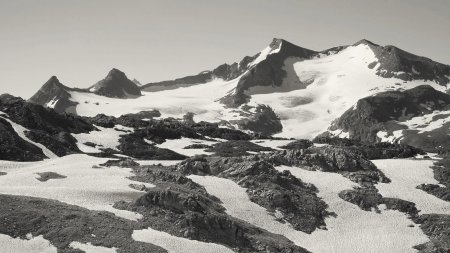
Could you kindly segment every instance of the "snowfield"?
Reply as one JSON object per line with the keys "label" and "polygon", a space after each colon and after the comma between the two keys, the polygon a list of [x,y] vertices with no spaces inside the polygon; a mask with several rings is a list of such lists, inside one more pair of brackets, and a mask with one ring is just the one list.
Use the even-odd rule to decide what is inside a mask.
{"label": "snowfield", "polygon": [[[143,184],[147,187],[153,187],[153,185],[133,181],[127,178],[134,175],[131,171],[131,169],[114,167],[104,168],[93,168],[93,166],[107,161],[109,159],[77,154],[38,162],[16,162],[0,161],[0,171],[8,173],[0,178],[0,193],[4,194],[17,195],[54,199],[69,204],[80,206],[88,209],[95,210],[109,211],[120,217],[133,220],[141,219],[141,215],[133,212],[115,209],[111,206],[120,200],[129,201],[133,201],[144,193],[129,187],[130,184],[135,183]],[[67,178],[52,179],[44,182],[39,181],[37,173],[42,173],[45,172],[55,172]]]}
{"label": "snowfield", "polygon": [[204,186],[208,192],[221,200],[228,214],[274,233],[283,235],[298,245],[314,252],[322,253],[336,252],[357,253],[364,252],[379,253],[392,252],[396,253],[411,252],[418,252],[411,247],[428,241],[428,239],[417,226],[408,227],[414,223],[404,214],[397,211],[386,210],[380,205],[381,213],[363,211],[357,206],[345,201],[338,197],[338,193],[344,190],[351,189],[357,185],[338,174],[316,171],[309,171],[294,167],[280,166],[278,170],[289,170],[292,174],[305,182],[314,184],[319,190],[319,195],[329,206],[328,210],[336,213],[337,217],[326,218],[327,230],[317,230],[311,234],[308,234],[295,230],[289,225],[280,223],[262,207],[250,201],[245,189],[230,180],[208,176],[188,176],[194,181]]}
{"label": "snowfield", "polygon": [[[326,130],[334,119],[338,117],[346,110],[354,105],[360,98],[384,91],[390,90],[409,89],[424,84],[428,84],[443,92],[446,88],[432,81],[418,80],[406,81],[396,78],[387,78],[381,77],[376,74],[379,63],[371,70],[368,65],[378,61],[371,48],[363,43],[355,46],[349,46],[341,51],[307,60],[296,58],[288,58],[286,65],[287,76],[281,87],[257,86],[245,92],[252,96],[248,104],[255,107],[259,104],[270,105],[280,117],[284,130],[276,136],[282,137],[311,138]],[[227,108],[218,100],[223,97],[234,92],[241,76],[227,82],[221,79],[215,79],[207,83],[192,85],[169,90],[163,90],[151,92],[142,92],[143,96],[132,99],[115,99],[84,92],[70,91],[72,101],[78,102],[76,109],[77,114],[84,116],[94,116],[100,113],[114,116],[154,109],[161,111],[162,118],[171,117],[180,118],[188,112],[195,113],[195,121],[219,122],[223,120],[227,121],[241,119],[240,112],[243,108]],[[268,54],[277,53],[278,48],[273,50],[268,47],[250,64],[252,66],[266,58]]]}
{"label": "snowfield", "polygon": [[57,253],[57,248],[52,245],[49,241],[43,238],[43,236],[33,237],[28,234],[26,239],[14,238],[4,234],[0,234],[0,240],[1,252],[10,253]]}
{"label": "snowfield", "polygon": [[[127,134],[127,132],[133,132],[135,129],[119,125],[117,125],[112,128],[106,128],[98,126],[94,126],[100,131],[92,131],[88,133],[72,134],[72,135],[77,141],[77,145],[80,150],[84,152],[91,153],[99,153],[101,152],[100,148],[105,148],[103,149],[109,148],[114,150],[118,150],[117,147],[120,143],[119,142],[120,136]],[[90,142],[99,145],[95,147],[88,146],[83,143]]]}
{"label": "snowfield", "polygon": [[375,74],[379,64],[372,69],[367,66],[371,63],[378,61],[375,55],[368,45],[360,44],[356,46],[350,46],[337,53],[308,60],[297,61],[294,65],[295,71],[303,85],[307,85],[305,89],[301,89],[299,84],[299,89],[287,92],[278,92],[274,89],[271,93],[263,94],[253,94],[249,105],[262,104],[270,105],[280,117],[284,130],[276,136],[284,137],[313,138],[318,134],[327,130],[333,120],[355,104],[358,99],[380,92],[389,90],[408,89],[427,83],[437,90],[444,91],[445,87],[441,86],[434,82],[417,80],[408,82],[395,78],[384,78]]}
{"label": "snowfield", "polygon": [[376,187],[383,196],[386,197],[398,198],[415,203],[418,210],[420,210],[420,214],[429,214],[433,213],[440,214],[450,214],[450,203],[440,199],[419,189],[415,188],[421,184],[440,184],[434,177],[433,171],[430,167],[434,164],[432,160],[395,159],[390,159],[388,160],[375,160],[371,161],[393,182],[387,184],[381,183],[377,184]]}
{"label": "snowfield", "polygon": [[153,244],[161,247],[165,249],[170,253],[233,253],[234,251],[224,246],[212,243],[207,243],[199,241],[173,236],[167,233],[148,228],[144,230],[136,230],[133,232],[132,237],[134,240]]}

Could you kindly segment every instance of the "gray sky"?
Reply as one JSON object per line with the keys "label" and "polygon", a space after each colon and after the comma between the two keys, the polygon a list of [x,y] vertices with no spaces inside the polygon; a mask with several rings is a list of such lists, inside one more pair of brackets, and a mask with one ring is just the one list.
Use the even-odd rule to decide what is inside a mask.
{"label": "gray sky", "polygon": [[52,75],[56,75],[64,85],[75,87],[87,87],[104,77],[112,67],[122,69],[130,78],[135,78],[143,83],[171,79],[213,68],[225,62],[232,63],[247,55],[253,55],[268,45],[273,37],[282,38],[300,46],[315,50],[323,50],[334,46],[351,44],[363,38],[383,45],[390,44],[443,63],[450,64],[450,0],[327,0],[302,1],[286,0],[172,0],[153,1],[79,0],[0,0],[0,93],[6,92],[28,98]]}

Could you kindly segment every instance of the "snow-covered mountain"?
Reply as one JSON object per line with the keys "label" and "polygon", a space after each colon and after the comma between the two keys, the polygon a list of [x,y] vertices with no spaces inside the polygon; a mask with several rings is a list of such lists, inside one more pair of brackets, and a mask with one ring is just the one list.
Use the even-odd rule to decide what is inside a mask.
{"label": "snow-covered mountain", "polygon": [[[258,105],[269,106],[280,119],[282,129],[271,129],[267,131],[281,137],[311,138],[324,131],[331,125],[332,121],[341,115],[361,98],[385,91],[410,89],[425,84],[446,93],[450,75],[450,66],[438,63],[426,58],[414,55],[393,46],[381,46],[363,39],[353,45],[336,47],[319,52],[302,48],[281,39],[274,39],[270,45],[259,53],[251,57],[245,57],[238,63],[224,64],[211,71],[204,71],[198,74],[173,80],[146,84],[140,87],[141,91],[118,70],[112,70],[105,79],[87,90],[73,90],[61,85],[61,102],[51,89],[46,88],[47,83],[30,101],[50,107],[57,101],[61,104],[57,109],[86,116],[94,116],[101,113],[118,116],[122,114],[156,109],[160,111],[163,118],[168,117],[180,118],[187,113],[194,113],[194,121],[218,122],[224,126],[252,130],[243,128],[244,122],[248,117],[258,117],[255,112]],[[115,97],[134,97],[124,101]]]}
{"label": "snow-covered mountain", "polygon": [[[29,101],[7,94],[0,95],[0,244],[4,252],[161,252],[190,253],[205,252],[326,253],[330,252],[419,253],[450,252],[450,123],[449,66],[411,54],[391,46],[380,46],[365,40],[353,44],[317,52],[296,46],[284,40],[275,39],[268,47],[252,57],[245,57],[238,63],[221,65],[213,70],[169,81],[140,85],[115,68],[105,78],[87,89],[68,88],[53,76]],[[274,138],[273,136],[304,137],[309,139]]]}

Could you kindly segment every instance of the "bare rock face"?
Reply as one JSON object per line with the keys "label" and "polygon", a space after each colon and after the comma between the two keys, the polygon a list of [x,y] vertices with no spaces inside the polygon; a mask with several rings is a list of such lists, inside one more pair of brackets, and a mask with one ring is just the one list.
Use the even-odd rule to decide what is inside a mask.
{"label": "bare rock face", "polygon": [[[299,47],[285,40],[275,38],[269,46],[273,53],[267,55],[267,58],[258,63],[241,77],[234,92],[222,98],[221,102],[231,107],[236,107],[245,103],[248,99],[250,94],[261,92],[248,90],[260,87],[262,91],[266,87],[278,88],[283,85],[283,81],[287,74],[286,70],[293,65],[289,60],[290,58],[303,59],[307,59],[311,57],[317,52],[307,49]],[[297,76],[296,83],[300,86],[295,88],[297,89],[302,85]]]}
{"label": "bare rock face", "polygon": [[363,44],[368,45],[374,53],[378,61],[373,63],[369,64],[368,68],[373,68],[377,65],[377,74],[382,77],[389,78],[394,77],[405,81],[418,80],[429,80],[437,82],[441,85],[447,85],[450,81],[449,77],[450,75],[450,66],[433,61],[431,59],[424,57],[415,55],[391,45],[383,46],[378,45],[367,40],[361,40],[354,45]]}
{"label": "bare rock face", "polygon": [[0,160],[25,161],[37,161],[46,158],[41,149],[35,146],[19,137],[10,124],[4,119],[0,118]]}
{"label": "bare rock face", "polygon": [[98,95],[115,98],[132,98],[137,97],[142,95],[139,86],[135,83],[127,78],[127,76],[121,71],[117,69],[113,68],[108,74],[105,78],[89,88],[89,92],[90,91]]}
{"label": "bare rock face", "polygon": [[[447,147],[450,142],[448,135],[450,132],[447,124],[441,127],[423,134],[416,130],[410,129],[401,123],[414,117],[426,115],[438,111],[446,111],[450,109],[450,95],[438,91],[427,85],[422,85],[409,90],[401,91],[392,91],[382,92],[372,96],[360,99],[355,106],[349,109],[339,118],[332,125],[329,130],[341,130],[349,133],[349,138],[368,143],[375,143],[379,141],[378,132],[383,131],[392,134],[393,131],[400,130],[404,138],[400,139],[402,144],[406,144],[420,148],[430,152],[436,152],[440,147]],[[326,132],[324,135],[330,134]]]}
{"label": "bare rock face", "polygon": [[69,91],[74,90],[60,83],[56,76],[52,76],[28,101],[36,104],[42,105],[46,107],[54,109],[57,113],[71,112],[75,112],[75,107],[77,104],[77,102],[70,101],[71,95]]}

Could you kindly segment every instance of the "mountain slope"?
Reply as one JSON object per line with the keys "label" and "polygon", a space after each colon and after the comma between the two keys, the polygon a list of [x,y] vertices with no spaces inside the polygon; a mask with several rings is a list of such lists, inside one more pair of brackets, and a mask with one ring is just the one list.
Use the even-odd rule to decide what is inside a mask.
{"label": "mountain slope", "polygon": [[133,98],[142,95],[139,86],[134,82],[128,79],[124,72],[117,69],[113,68],[104,79],[98,82],[94,85],[89,88],[88,90],[98,95],[115,98]]}
{"label": "mountain slope", "polygon": [[[118,116],[129,113],[136,113],[142,111],[159,110],[162,118],[172,117],[181,118],[188,113],[194,113],[193,121],[201,121],[216,122],[225,127],[234,128],[243,128],[249,118],[261,118],[256,114],[260,105],[267,106],[277,117],[272,117],[281,123],[282,128],[276,127],[278,123],[274,122],[274,128],[262,132],[284,137],[312,138],[326,130],[334,120],[340,116],[360,99],[380,92],[394,90],[406,90],[425,84],[443,92],[447,90],[450,74],[450,66],[438,63],[426,58],[411,54],[392,46],[381,46],[366,40],[362,40],[352,45],[336,47],[319,52],[302,48],[282,39],[274,39],[270,45],[259,53],[251,57],[245,57],[238,63],[224,64],[211,71],[204,71],[199,74],[180,78],[173,80],[147,84],[140,87],[142,96],[135,93],[134,99],[116,99],[126,93],[116,94],[120,89],[105,87],[106,80],[91,88],[92,93],[81,90],[67,90],[70,96],[70,101],[76,103],[76,114],[90,116],[101,114]],[[53,98],[47,95],[47,100],[41,101],[40,104],[48,103]],[[126,80],[124,73],[121,77]]]}
{"label": "mountain slope", "polygon": [[349,109],[333,123],[326,135],[350,138],[365,142],[397,142],[411,145],[422,148],[430,152],[434,152],[448,148],[450,144],[450,95],[438,91],[427,85],[422,85],[406,91],[389,91],[376,94],[359,100],[353,107]]}

